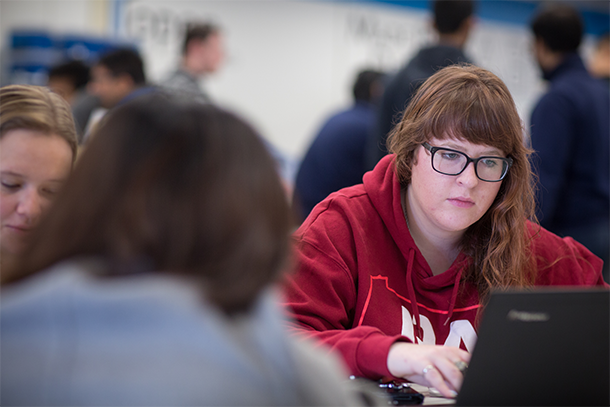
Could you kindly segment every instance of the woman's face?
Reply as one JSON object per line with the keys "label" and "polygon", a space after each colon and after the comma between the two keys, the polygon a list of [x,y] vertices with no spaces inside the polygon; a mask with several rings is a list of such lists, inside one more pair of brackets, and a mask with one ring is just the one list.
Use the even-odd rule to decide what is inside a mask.
{"label": "woman's face", "polygon": [[[431,162],[431,152],[421,146],[415,150],[415,162],[412,168],[412,177],[408,192],[408,203],[415,220],[422,231],[433,234],[439,237],[450,235],[462,234],[468,227],[480,219],[488,210],[496,197],[502,182],[488,182],[480,180],[475,174],[474,163],[469,163],[463,172],[456,176],[445,175],[437,172],[433,169]],[[480,145],[452,138],[441,140],[433,138],[428,143],[434,147],[443,147],[463,152],[471,158],[477,158],[481,156],[494,156],[505,157],[504,152],[496,148],[485,145]]]}
{"label": "woman's face", "polygon": [[70,173],[72,162],[72,151],[67,141],[56,135],[48,135],[35,130],[15,129],[7,132],[0,140],[0,249],[3,254],[17,254],[24,248],[26,240]]}

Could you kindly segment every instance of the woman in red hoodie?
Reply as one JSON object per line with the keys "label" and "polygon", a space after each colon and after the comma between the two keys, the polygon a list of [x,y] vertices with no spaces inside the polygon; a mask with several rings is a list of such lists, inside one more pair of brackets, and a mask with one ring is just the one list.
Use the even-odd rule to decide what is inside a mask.
{"label": "woman in red hoodie", "polygon": [[445,397],[455,395],[462,383],[461,364],[467,363],[477,337],[478,316],[492,288],[521,287],[540,285],[603,285],[601,260],[572,238],[561,238],[540,227],[535,221],[534,180],[529,161],[530,150],[526,147],[523,127],[513,100],[505,84],[494,73],[469,65],[444,67],[420,87],[388,141],[390,154],[363,178],[363,183],[334,193],[317,206],[295,234],[297,246],[297,271],[286,284],[286,299],[296,321],[295,330],[317,338],[341,353],[353,375],[375,379],[389,377],[400,378],[437,388]]}

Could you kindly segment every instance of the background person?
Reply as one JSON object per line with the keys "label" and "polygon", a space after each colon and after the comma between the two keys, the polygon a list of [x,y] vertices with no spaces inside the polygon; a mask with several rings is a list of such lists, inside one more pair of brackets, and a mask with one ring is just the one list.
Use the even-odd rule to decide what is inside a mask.
{"label": "background person", "polygon": [[15,264],[16,258],[24,249],[31,234],[68,177],[77,154],[77,146],[75,126],[68,103],[60,96],[44,87],[25,85],[10,85],[0,88],[0,223],[0,264],[3,275],[8,275]]}
{"label": "background person", "polygon": [[50,89],[59,94],[71,105],[79,142],[82,143],[84,134],[84,130],[92,112],[101,105],[98,98],[87,91],[87,86],[90,80],[90,68],[84,62],[77,60],[73,60],[53,67],[49,72],[47,85]]}
{"label": "background person", "polygon": [[436,71],[446,66],[462,62],[471,62],[469,58],[464,54],[463,50],[474,25],[474,1],[450,0],[437,0],[431,2],[433,16],[432,27],[437,37],[437,43],[422,48],[389,80],[378,108],[375,126],[370,134],[365,153],[366,165],[367,170],[372,169],[382,157],[388,153],[386,146],[387,137],[394,126],[401,118],[407,104],[419,86]]}
{"label": "background person", "polygon": [[120,48],[108,52],[102,55],[92,68],[91,73],[91,81],[89,87],[91,92],[99,97],[102,107],[110,109],[120,104],[142,95],[150,93],[151,87],[147,86],[144,63],[140,55],[135,49],[129,48]]}
{"label": "background person", "polygon": [[179,67],[161,82],[161,86],[182,95],[207,104],[212,101],[200,82],[203,78],[218,71],[224,61],[225,55],[223,34],[218,26],[210,22],[203,23],[193,22],[186,25],[182,48],[182,59]]}
{"label": "background person", "polygon": [[340,366],[308,345],[289,339],[284,331],[282,311],[278,308],[277,292],[272,286],[286,266],[291,225],[287,201],[271,157],[255,131],[242,120],[211,105],[182,105],[170,103],[164,95],[150,95],[127,103],[110,112],[80,159],[71,178],[26,251],[20,272],[3,281],[0,313],[2,357],[1,405],[360,405],[359,400],[342,387]]}
{"label": "background person", "polygon": [[108,110],[133,99],[153,92],[156,88],[147,84],[146,79],[144,63],[138,51],[132,48],[119,48],[104,53],[91,69],[91,80],[87,89],[100,100],[100,108],[95,110],[91,115],[85,131],[84,142],[86,142],[93,129]]}
{"label": "background person", "polygon": [[83,93],[90,79],[89,67],[81,61],[74,60],[57,65],[50,69],[48,76],[47,86],[52,90],[64,98],[70,105],[74,104],[79,95]]}
{"label": "background person", "polygon": [[560,236],[571,236],[604,260],[604,273],[606,281],[610,281],[608,264],[610,259],[610,93],[608,88],[589,74],[578,52],[583,33],[583,23],[578,11],[565,4],[555,4],[540,9],[531,22],[531,27],[535,40],[535,56],[544,78],[550,82],[549,90],[537,103],[531,115],[531,141],[536,153],[534,160],[540,183],[537,198],[540,206],[538,215],[541,225]]}
{"label": "background person", "polygon": [[383,82],[384,76],[382,72],[367,69],[359,72],[352,86],[352,91],[354,103],[350,108],[335,113],[325,122],[313,141],[300,164],[297,174],[292,202],[299,223],[303,221],[311,211],[315,205],[332,193],[346,187],[361,183],[365,170],[364,150],[370,133],[373,129],[376,105],[383,90]]}
{"label": "background person", "polygon": [[436,388],[447,398],[459,391],[463,378],[459,367],[468,362],[477,337],[478,317],[492,289],[541,285],[603,285],[601,260],[572,238],[559,238],[528,219],[534,219],[534,186],[529,160],[529,151],[523,143],[523,128],[514,102],[505,84],[491,72],[477,67],[453,65],[438,71],[419,88],[390,137],[390,154],[382,159],[372,172],[365,174],[362,184],[347,188],[321,202],[295,233],[297,249],[297,270],[286,282],[286,299],[298,323],[293,326],[295,332],[320,340],[341,353],[353,375],[376,379],[387,377],[407,380]]}

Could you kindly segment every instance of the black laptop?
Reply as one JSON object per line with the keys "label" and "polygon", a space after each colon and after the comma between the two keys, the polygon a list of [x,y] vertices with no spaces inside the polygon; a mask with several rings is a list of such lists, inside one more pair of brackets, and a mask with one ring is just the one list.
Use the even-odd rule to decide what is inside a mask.
{"label": "black laptop", "polygon": [[478,338],[463,384],[456,401],[457,406],[542,405],[562,406],[567,405],[596,406],[610,406],[610,291],[602,288],[554,288],[538,289],[527,291],[513,291],[493,293],[482,317]]}

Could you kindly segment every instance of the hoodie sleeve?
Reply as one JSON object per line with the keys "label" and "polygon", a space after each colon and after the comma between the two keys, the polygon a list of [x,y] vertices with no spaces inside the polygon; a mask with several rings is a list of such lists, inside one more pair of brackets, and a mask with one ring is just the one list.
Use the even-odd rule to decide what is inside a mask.
{"label": "hoodie sleeve", "polygon": [[318,340],[341,354],[348,368],[353,375],[376,379],[386,376],[391,376],[387,367],[387,356],[391,345],[397,341],[409,341],[401,336],[388,336],[375,327],[367,326],[355,326],[354,317],[357,302],[356,281],[334,249],[321,250],[316,244],[300,240],[298,244],[296,273],[290,276],[285,287],[285,295],[289,313],[295,322],[291,324],[291,331]]}

